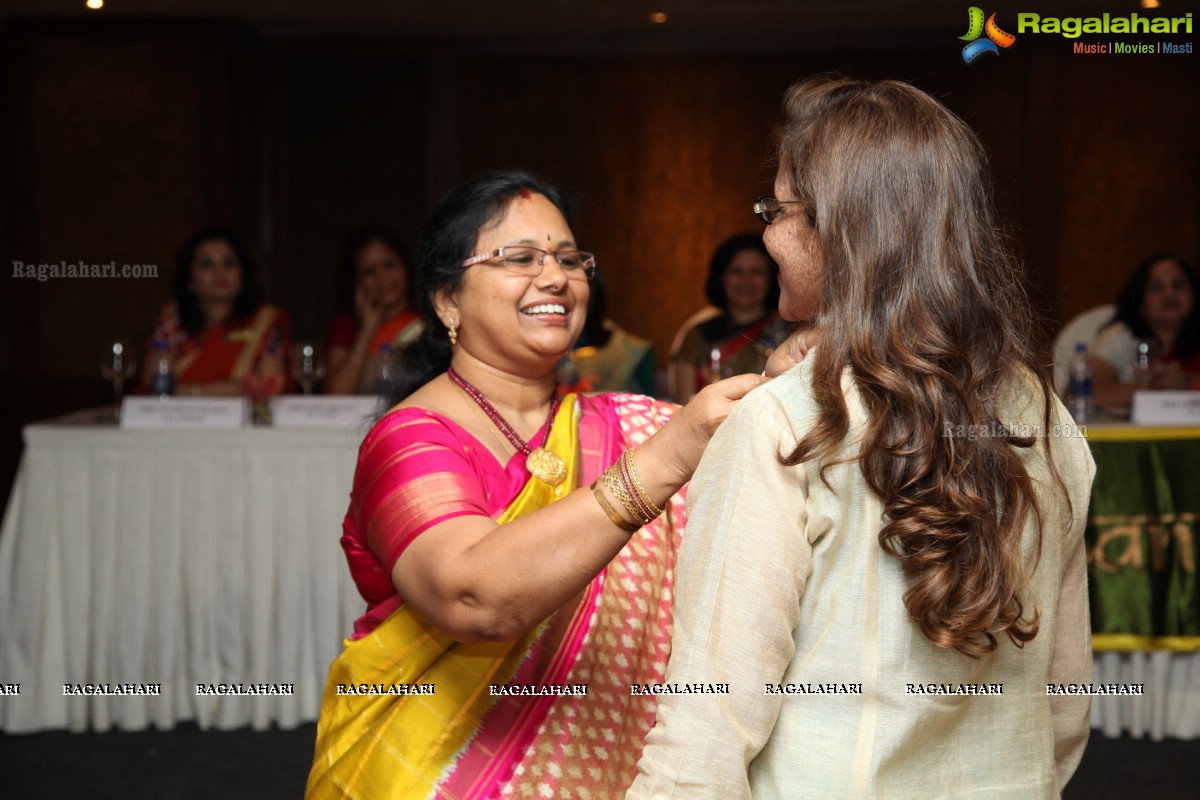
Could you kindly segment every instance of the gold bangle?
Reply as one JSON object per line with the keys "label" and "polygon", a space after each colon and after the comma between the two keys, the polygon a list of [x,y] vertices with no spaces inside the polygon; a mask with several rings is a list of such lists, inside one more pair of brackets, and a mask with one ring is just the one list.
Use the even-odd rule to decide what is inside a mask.
{"label": "gold bangle", "polygon": [[615,464],[617,473],[620,478],[626,494],[630,497],[639,512],[639,518],[643,520],[651,520],[657,516],[644,501],[641,493],[637,490],[629,473],[629,467],[627,457],[628,451],[624,451]]}
{"label": "gold bangle", "polygon": [[628,473],[632,481],[633,488],[655,517],[659,516],[664,513],[664,509],[660,508],[651,500],[639,478],[637,473],[632,450],[626,450],[621,457],[627,467]]}
{"label": "gold bangle", "polygon": [[639,525],[644,525],[651,521],[653,517],[647,518],[645,514],[638,506],[628,492],[619,474],[618,466],[615,462],[604,472],[602,477],[605,484],[622,504]]}
{"label": "gold bangle", "polygon": [[639,530],[639,526],[624,519],[619,514],[612,506],[604,495],[603,491],[598,485],[599,479],[591,485],[595,497],[601,508],[612,522],[623,530],[631,533]]}

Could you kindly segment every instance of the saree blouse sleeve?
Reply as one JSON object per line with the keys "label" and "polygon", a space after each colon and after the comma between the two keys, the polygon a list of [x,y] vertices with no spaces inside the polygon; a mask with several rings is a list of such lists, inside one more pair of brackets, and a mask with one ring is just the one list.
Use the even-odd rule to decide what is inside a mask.
{"label": "saree blouse sleeve", "polygon": [[442,419],[424,409],[406,408],[389,413],[376,424],[361,445],[351,501],[351,513],[370,551],[389,572],[406,547],[420,534],[434,525],[456,516],[469,515],[488,516],[482,478],[469,456],[472,445],[463,441]]}
{"label": "saree blouse sleeve", "polygon": [[286,359],[290,351],[290,319],[287,313],[281,309],[272,307],[273,318],[265,339],[262,355],[270,357],[281,357]]}

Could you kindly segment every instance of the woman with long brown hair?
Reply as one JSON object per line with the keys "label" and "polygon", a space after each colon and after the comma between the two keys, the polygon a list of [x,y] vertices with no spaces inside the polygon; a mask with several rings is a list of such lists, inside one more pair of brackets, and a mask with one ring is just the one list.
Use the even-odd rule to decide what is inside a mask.
{"label": "woman with long brown hair", "polygon": [[768,224],[763,239],[781,269],[781,316],[810,326],[805,359],[739,405],[713,439],[690,486],[689,530],[678,568],[677,611],[666,684],[723,686],[729,695],[682,694],[662,696],[630,797],[814,797],[1055,796],[1070,777],[1087,742],[1088,698],[1050,696],[1048,685],[1089,683],[1091,668],[1083,530],[1094,466],[1086,444],[1055,397],[1036,353],[1022,275],[996,225],[982,148],[971,130],[934,99],[907,84],[821,77],[800,82],[787,93],[775,193],[755,206]]}

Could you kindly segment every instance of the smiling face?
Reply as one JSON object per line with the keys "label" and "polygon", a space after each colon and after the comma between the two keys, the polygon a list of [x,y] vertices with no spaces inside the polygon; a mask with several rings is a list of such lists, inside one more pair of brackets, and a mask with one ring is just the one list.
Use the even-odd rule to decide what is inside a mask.
{"label": "smiling face", "polygon": [[1192,288],[1185,273],[1175,261],[1167,259],[1158,262],[1151,268],[1141,310],[1142,317],[1151,328],[1178,329],[1183,326],[1192,310],[1194,301]]}
{"label": "smiling face", "polygon": [[356,285],[363,289],[368,299],[388,309],[400,309],[407,305],[406,267],[398,254],[382,241],[377,239],[370,242],[359,250],[355,262]]}
{"label": "smiling face", "polygon": [[729,310],[736,317],[743,316],[753,318],[761,316],[765,310],[765,303],[769,290],[771,271],[767,258],[761,251],[754,249],[743,249],[735,254],[724,271],[721,279]]}
{"label": "smiling face", "polygon": [[190,287],[201,304],[231,302],[235,301],[241,291],[242,280],[242,270],[240,262],[232,246],[226,241],[219,239],[203,241],[197,248],[192,262]]}
{"label": "smiling face", "polygon": [[[583,328],[589,294],[588,281],[568,278],[555,259],[546,255],[541,273],[533,278],[512,273],[496,258],[466,268],[461,286],[455,295],[441,294],[437,302],[438,314],[444,323],[457,322],[459,347],[471,356],[498,369],[535,377],[551,369],[567,353]],[[528,245],[546,250],[575,249],[575,239],[560,211],[542,194],[515,197],[507,206],[502,216],[480,231],[473,253],[484,254],[505,246]]]}
{"label": "smiling face", "polygon": [[[780,209],[776,218],[764,231],[763,240],[771,256],[779,266],[780,294],[779,315],[787,321],[805,323],[814,321],[819,310],[824,283],[824,266],[818,234],[810,221],[807,213],[801,206],[784,204]],[[794,201],[798,199],[784,165],[781,165],[775,180],[775,197],[781,201]]]}

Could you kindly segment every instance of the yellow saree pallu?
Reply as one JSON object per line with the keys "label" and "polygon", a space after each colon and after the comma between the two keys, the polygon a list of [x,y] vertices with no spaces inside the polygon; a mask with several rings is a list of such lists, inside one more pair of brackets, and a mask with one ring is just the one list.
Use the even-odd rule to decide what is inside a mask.
{"label": "yellow saree pallu", "polygon": [[[586,589],[572,616],[560,643],[549,653],[545,622],[519,641],[465,644],[448,639],[404,604],[364,638],[347,642],[344,652],[332,665],[327,679],[307,797],[312,799],[465,798],[563,796],[586,788],[594,798],[622,795],[634,775],[642,741],[653,722],[653,697],[631,697],[631,684],[661,681],[669,647],[670,585],[678,539],[672,515],[682,516],[677,502],[667,516],[635,534],[625,549]],[[562,457],[568,468],[566,487],[577,486],[580,472],[580,440],[574,395],[564,398],[546,447]],[[618,449],[636,444],[662,424],[662,411],[653,400],[629,397],[619,415]],[[508,522],[558,499],[552,486],[531,478],[497,521]],[[493,694],[494,685],[557,687],[588,684],[587,696]]]}

